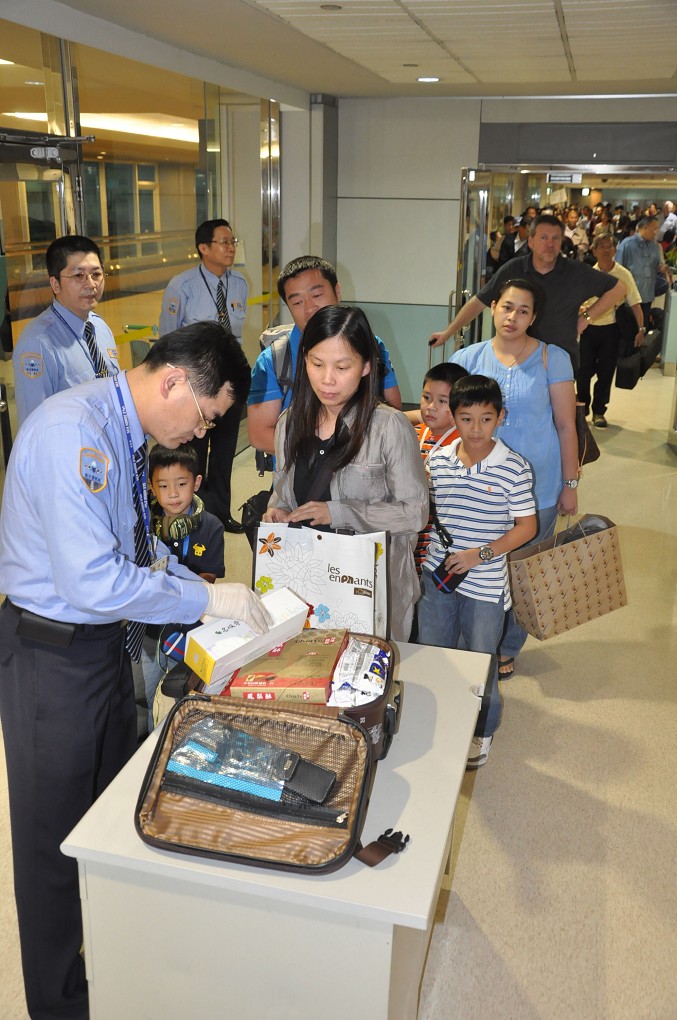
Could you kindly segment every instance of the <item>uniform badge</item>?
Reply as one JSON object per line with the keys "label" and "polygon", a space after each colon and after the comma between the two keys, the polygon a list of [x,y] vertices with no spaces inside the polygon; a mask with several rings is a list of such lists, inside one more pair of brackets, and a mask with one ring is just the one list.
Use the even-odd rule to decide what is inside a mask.
{"label": "uniform badge", "polygon": [[43,374],[44,368],[44,361],[42,355],[35,353],[26,353],[21,355],[21,368],[24,375],[30,378],[38,378]]}
{"label": "uniform badge", "polygon": [[90,448],[81,448],[79,470],[81,478],[90,491],[94,493],[102,491],[107,486],[109,459],[100,451]]}
{"label": "uniform badge", "polygon": [[203,544],[199,545],[195,543],[192,548],[194,553],[196,557],[201,557],[206,550],[206,548]]}
{"label": "uniform badge", "polygon": [[167,305],[167,309],[168,313],[173,315],[177,314],[178,308],[178,303],[172,299]]}
{"label": "uniform badge", "polygon": [[118,353],[116,348],[109,348],[107,351],[108,355],[110,359],[117,360],[118,356]]}

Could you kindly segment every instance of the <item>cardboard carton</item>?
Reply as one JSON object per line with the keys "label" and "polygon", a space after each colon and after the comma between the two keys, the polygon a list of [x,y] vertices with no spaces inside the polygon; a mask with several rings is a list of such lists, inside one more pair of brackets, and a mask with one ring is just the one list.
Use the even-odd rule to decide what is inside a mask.
{"label": "cardboard carton", "polygon": [[281,588],[263,596],[263,602],[273,618],[273,624],[267,632],[261,635],[256,634],[249,625],[241,621],[209,618],[203,625],[189,632],[184,661],[207,685],[216,683],[240,667],[298,634],[303,628],[308,614],[308,605],[287,588]]}

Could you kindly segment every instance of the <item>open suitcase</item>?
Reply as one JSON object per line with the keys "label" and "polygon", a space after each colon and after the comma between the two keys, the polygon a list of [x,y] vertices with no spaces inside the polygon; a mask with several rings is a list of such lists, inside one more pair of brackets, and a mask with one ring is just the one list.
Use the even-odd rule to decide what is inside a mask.
{"label": "open suitcase", "polygon": [[408,838],[389,830],[365,848],[359,844],[376,768],[372,739],[363,726],[334,709],[298,704],[290,708],[197,694],[180,700],[170,711],[144,779],[135,812],[135,824],[140,837],[153,848],[302,873],[327,873],[338,869],[354,856],[370,866],[404,849]]}

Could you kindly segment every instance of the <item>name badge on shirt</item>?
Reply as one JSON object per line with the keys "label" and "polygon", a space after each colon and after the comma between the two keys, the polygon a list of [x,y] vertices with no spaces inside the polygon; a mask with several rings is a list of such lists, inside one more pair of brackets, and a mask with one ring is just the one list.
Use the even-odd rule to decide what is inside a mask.
{"label": "name badge on shirt", "polygon": [[166,570],[169,562],[169,558],[166,554],[165,556],[161,557],[153,562],[150,567],[151,572],[162,571]]}

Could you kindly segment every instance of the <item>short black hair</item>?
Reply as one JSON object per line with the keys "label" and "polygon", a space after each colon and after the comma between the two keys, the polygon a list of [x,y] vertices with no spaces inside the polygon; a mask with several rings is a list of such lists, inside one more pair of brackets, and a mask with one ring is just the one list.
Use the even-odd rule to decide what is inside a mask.
{"label": "short black hair", "polygon": [[331,285],[335,292],[337,285],[337,275],[334,266],[323,258],[309,255],[304,255],[292,260],[285,265],[278,276],[277,286],[279,295],[282,301],[286,302],[285,285],[288,280],[294,278],[304,272],[311,270],[318,270],[321,274]]}
{"label": "short black hair", "polygon": [[444,382],[449,384],[450,388],[460,379],[469,375],[468,371],[460,365],[452,362],[443,362],[429,368],[424,377],[424,385],[426,381],[437,382]]}
{"label": "short black hair", "polygon": [[637,223],[637,228],[638,230],[658,221],[658,217],[654,215],[646,215],[641,217]]}
{"label": "short black hair", "polygon": [[101,252],[97,244],[89,238],[83,235],[68,235],[56,239],[48,246],[45,257],[48,276],[58,278],[67,265],[69,257],[74,254],[85,253],[94,253],[98,258],[101,265],[103,266]]}
{"label": "short black hair", "polygon": [[226,227],[232,230],[230,223],[223,218],[219,218],[205,221],[197,227],[195,235],[195,244],[196,250],[202,260],[202,254],[199,249],[200,244],[210,244],[213,238],[214,232],[218,227]]}
{"label": "short black hair", "polygon": [[530,225],[530,235],[533,236],[537,228],[541,225],[554,226],[558,227],[563,235],[564,231],[564,224],[554,215],[542,213],[533,218]]}
{"label": "short black hair", "polygon": [[478,374],[476,375],[469,375],[459,380],[453,387],[450,397],[450,408],[453,415],[460,408],[478,405],[491,405],[499,415],[503,407],[502,393],[498,382],[494,379]]}
{"label": "short black hair", "polygon": [[192,384],[198,394],[208,397],[215,397],[227,382],[235,403],[245,403],[248,396],[251,380],[251,369],[239,343],[233,335],[226,332],[220,324],[212,321],[202,321],[185,326],[166,334],[152,345],[142,364],[150,371],[157,371],[168,363],[186,369],[190,374]]}
{"label": "short black hair", "polygon": [[148,464],[148,476],[151,482],[156,471],[162,468],[167,468],[178,465],[190,473],[195,480],[199,472],[199,461],[197,452],[191,444],[184,444],[174,449],[170,449],[160,444],[156,444],[150,449]]}

